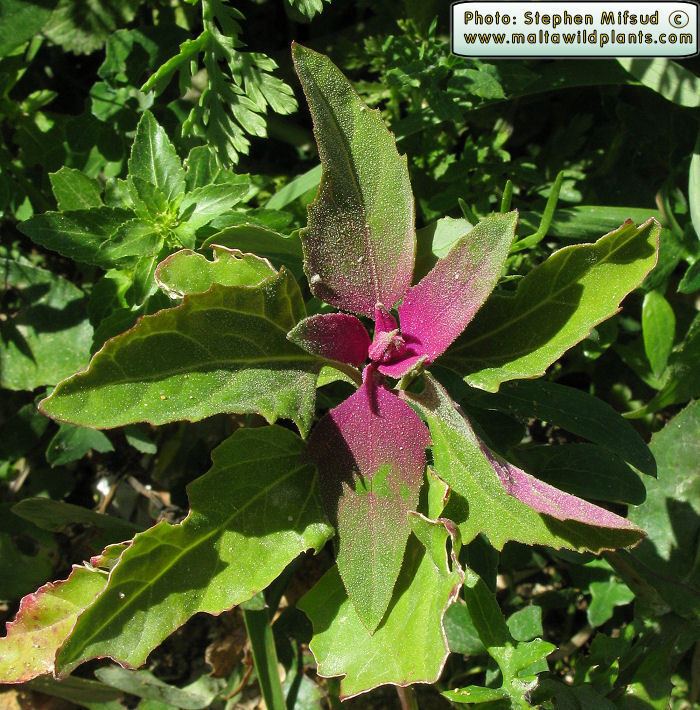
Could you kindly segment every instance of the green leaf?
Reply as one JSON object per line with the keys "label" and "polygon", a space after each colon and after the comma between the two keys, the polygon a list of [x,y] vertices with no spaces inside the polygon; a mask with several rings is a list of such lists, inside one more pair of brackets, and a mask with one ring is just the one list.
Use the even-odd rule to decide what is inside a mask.
{"label": "green leaf", "polygon": [[588,622],[595,627],[601,626],[613,617],[615,607],[628,604],[636,597],[627,585],[614,578],[604,581],[596,581],[590,583],[591,602],[587,610]]}
{"label": "green leaf", "polygon": [[173,707],[185,710],[200,710],[211,707],[214,698],[211,693],[199,694],[186,689],[182,689],[163,682],[147,671],[135,671],[112,665],[95,669],[95,677],[104,684],[140,698],[157,701],[169,708]]}
{"label": "green leaf", "polygon": [[321,184],[316,199],[308,208],[308,226],[301,233],[306,269],[312,293],[334,306],[373,317],[375,304],[380,302],[391,308],[403,295],[410,283],[414,265],[415,240],[413,199],[405,156],[399,156],[393,137],[384,125],[379,111],[369,111],[342,73],[327,57],[294,43],[292,51],[295,65],[309,104],[323,169]]}
{"label": "green leaf", "polygon": [[608,449],[649,475],[654,475],[656,468],[653,456],[637,431],[608,404],[579,389],[543,380],[517,382],[504,384],[496,394],[473,391],[466,397],[466,401],[478,407],[499,410],[525,421],[531,417],[554,424],[572,433],[585,438]]}
{"label": "green leaf", "polygon": [[226,212],[243,199],[250,189],[250,179],[246,176],[238,176],[239,180],[216,185],[208,185],[196,188],[185,195],[180,205],[180,217],[185,223],[178,228],[182,230],[184,226],[189,231],[195,231]]}
{"label": "green leaf", "polygon": [[7,625],[7,634],[0,639],[0,683],[23,683],[38,676],[53,672],[56,652],[68,636],[78,616],[105,587],[107,576],[101,571],[75,565],[67,580],[46,584],[33,593],[23,598],[15,619]]}
{"label": "green leaf", "polygon": [[683,403],[700,395],[700,315],[697,315],[691,324],[684,340],[669,357],[668,369],[663,388],[659,392],[643,409],[634,412],[633,416],[641,416],[649,412],[654,412],[674,404]]}
{"label": "green leaf", "polygon": [[658,462],[658,478],[647,482],[647,498],[645,503],[630,512],[630,519],[645,529],[648,536],[632,552],[618,553],[610,560],[617,571],[634,591],[638,591],[640,581],[656,590],[661,599],[662,604],[685,616],[696,616],[700,611],[700,569],[697,564],[700,532],[700,478],[697,474],[700,451],[700,400],[687,406],[682,412],[668,422],[663,429],[652,437],[651,448]]}
{"label": "green leaf", "polygon": [[72,526],[78,525],[94,529],[98,532],[99,544],[95,543],[101,550],[108,545],[130,539],[135,533],[141,531],[140,527],[115,516],[102,514],[92,510],[79,506],[46,498],[24,498],[12,507],[12,512],[16,515],[31,522],[41,529],[53,532],[69,532]]}
{"label": "green leaf", "polygon": [[5,57],[14,49],[38,34],[49,19],[53,9],[56,4],[56,0],[4,0],[0,5],[0,57]]}
{"label": "green leaf", "polygon": [[438,260],[446,256],[457,241],[471,230],[473,226],[470,222],[462,218],[457,219],[449,217],[445,217],[416,231],[417,243],[416,259],[413,280],[415,284],[419,281],[434,267]]}
{"label": "green leaf", "polygon": [[322,173],[322,166],[319,164],[308,171],[294,178],[271,197],[264,206],[270,209],[278,210],[283,208],[319,185]]}
{"label": "green leaf", "polygon": [[112,33],[121,26],[126,25],[134,19],[136,11],[142,0],[84,0],[78,13],[73,0],[59,0],[57,5],[48,22],[44,28],[44,32],[51,42],[59,45],[65,50],[78,54],[88,54],[100,48]]}
{"label": "green leaf", "polygon": [[52,189],[60,211],[69,211],[99,207],[103,205],[99,183],[95,180],[85,175],[82,171],[63,166],[58,172],[49,174]]}
{"label": "green leaf", "polygon": [[633,57],[635,58],[618,58],[617,61],[633,76],[643,85],[659,94],[669,101],[680,106],[694,108],[700,106],[700,77],[679,64],[669,59],[659,57],[653,58]]}
{"label": "green leaf", "polygon": [[213,284],[228,286],[257,286],[277,273],[266,259],[217,246],[213,246],[214,258],[211,262],[201,254],[188,250],[183,250],[171,255],[159,264],[155,276],[158,285],[172,298],[181,298],[185,295],[202,293],[210,289]]}
{"label": "green leaf", "polygon": [[[309,21],[317,14],[321,13],[323,10],[323,4],[324,0],[285,0],[287,5],[304,19]],[[332,0],[325,0],[325,2],[329,2]]]}
{"label": "green leaf", "polygon": [[108,250],[109,240],[119,227],[134,217],[134,212],[120,208],[103,206],[84,210],[84,209],[67,212],[47,212],[33,217],[18,225],[19,230],[25,234],[37,244],[79,262],[89,263],[105,269],[112,268],[116,260]]}
{"label": "green leaf", "polygon": [[392,603],[382,624],[371,635],[363,624],[348,597],[336,566],[328,571],[297,605],[310,618],[314,628],[314,635],[310,647],[318,665],[318,673],[323,676],[345,676],[341,681],[341,698],[346,699],[385,684],[405,685],[418,682],[435,683],[439,677],[448,654],[442,623],[445,610],[454,599],[463,575],[454,558],[450,569],[445,546],[449,535],[441,523],[423,520],[437,529],[442,539],[442,556],[438,564],[413,535],[406,550],[402,571],[395,587]]}
{"label": "green leaf", "polygon": [[495,689],[476,686],[468,686],[461,688],[442,692],[443,696],[454,703],[475,704],[494,702],[508,698],[507,692],[501,689]]}
{"label": "green leaf", "polygon": [[531,604],[518,610],[509,617],[506,622],[510,633],[515,640],[520,641],[529,641],[535,638],[543,636],[542,615],[542,608],[535,604]]}
{"label": "green leaf", "polygon": [[464,597],[472,619],[481,639],[489,655],[497,662],[502,674],[502,684],[500,689],[510,698],[512,708],[525,708],[530,707],[525,695],[537,686],[537,669],[545,660],[547,655],[557,647],[540,639],[523,642],[514,639],[506,623],[495,597],[481,578],[468,568],[465,572]]}
{"label": "green leaf", "polygon": [[593,527],[571,520],[560,520],[537,512],[521,501],[507,493],[467,420],[454,408],[454,404],[445,391],[431,376],[426,374],[424,392],[419,395],[408,395],[409,401],[417,407],[428,423],[433,443],[434,470],[452,489],[449,503],[444,515],[458,524],[463,541],[466,545],[480,533],[485,534],[492,546],[501,550],[506,542],[512,540],[531,545],[538,544],[558,548],[598,551],[632,544],[640,539],[641,532],[635,529],[618,529]]}
{"label": "green leaf", "polygon": [[655,264],[660,227],[653,219],[638,227],[628,223],[592,244],[569,246],[556,252],[522,279],[515,294],[510,296],[496,294],[486,303],[465,333],[439,362],[461,374],[470,385],[495,392],[502,382],[514,379],[532,378],[540,375],[567,350],[585,337],[593,327],[615,313],[624,297],[639,285]]}
{"label": "green leaf", "polygon": [[59,429],[51,440],[46,451],[46,460],[53,467],[63,465],[80,459],[92,450],[102,453],[114,451],[113,445],[104,433],[93,429],[73,426],[69,424],[60,424]]}
{"label": "green leaf", "polygon": [[271,229],[255,224],[244,223],[228,227],[216,233],[204,241],[202,248],[218,245],[246,252],[252,252],[269,259],[277,269],[284,265],[298,278],[303,277],[302,252],[301,242],[298,231],[288,237]]}
{"label": "green leaf", "polygon": [[698,238],[700,239],[700,132],[692,154],[688,182],[688,200],[692,224]]}
{"label": "green leaf", "polygon": [[675,315],[671,306],[661,293],[657,291],[650,291],[645,296],[642,309],[642,332],[645,352],[653,373],[657,376],[661,375],[665,368],[672,349],[675,335]]}
{"label": "green leaf", "polygon": [[[84,296],[81,290],[68,281],[52,273],[20,261],[0,259],[0,278],[6,289],[4,307],[5,317],[0,323],[0,386],[13,390],[32,390],[44,385],[52,385],[84,365],[88,359],[93,330],[87,319]],[[11,304],[16,299],[16,307]]]}
{"label": "green leaf", "polygon": [[157,189],[170,204],[174,204],[185,193],[185,174],[180,160],[164,129],[157,122],[152,113],[146,111],[139,122],[137,129],[128,164],[130,177],[139,178]]}
{"label": "green leaf", "polygon": [[148,531],[138,534],[113,568],[107,586],[94,603],[79,617],[72,634],[57,656],[57,668],[63,675],[90,658],[107,656],[131,668],[143,664],[151,650],[198,611],[216,615],[246,600],[269,585],[295,557],[310,547],[318,551],[334,533],[323,517],[313,468],[304,462],[304,443],[290,431],[277,427],[240,429],[213,451],[211,470],[188,487],[191,510],[186,520],[175,526],[162,521]]}
{"label": "green leaf", "polygon": [[254,287],[213,285],[209,292],[187,295],[180,306],[143,317],[132,329],[110,340],[93,358],[88,369],[62,382],[40,406],[52,418],[84,426],[107,428],[138,422],[157,424],[180,420],[196,421],[221,412],[259,413],[272,423],[279,417],[291,418],[304,433],[308,431],[314,414],[315,379],[323,361],[308,354],[287,340],[286,333],[306,314],[297,283],[283,271]]}

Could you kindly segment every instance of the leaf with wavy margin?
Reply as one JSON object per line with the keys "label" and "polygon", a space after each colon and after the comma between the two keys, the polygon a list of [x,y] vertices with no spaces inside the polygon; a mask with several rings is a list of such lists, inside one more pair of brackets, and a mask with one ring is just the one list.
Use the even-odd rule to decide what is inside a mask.
{"label": "leaf with wavy margin", "polygon": [[574,245],[560,249],[523,278],[513,296],[495,294],[483,307],[467,331],[439,362],[465,377],[470,385],[495,392],[503,381],[539,376],[567,350],[584,338],[593,327],[616,313],[623,298],[640,284],[656,263],[660,225],[652,219],[637,227],[630,221],[593,244]]}
{"label": "leaf with wavy margin", "polygon": [[215,615],[249,599],[272,582],[296,556],[311,548],[318,551],[334,533],[323,514],[313,467],[304,462],[305,443],[291,431],[274,426],[239,430],[213,451],[211,470],[188,486],[191,510],[185,521],[175,526],[164,521],[137,535],[112,570],[105,590],[77,620],[76,626],[57,657],[57,668],[62,675],[91,658],[108,656],[126,667],[142,666],[151,650],[199,611]]}

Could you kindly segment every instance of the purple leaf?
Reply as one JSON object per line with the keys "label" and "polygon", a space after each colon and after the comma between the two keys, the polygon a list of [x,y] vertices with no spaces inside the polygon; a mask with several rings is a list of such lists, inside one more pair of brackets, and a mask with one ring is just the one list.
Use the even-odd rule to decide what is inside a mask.
{"label": "purple leaf", "polygon": [[363,384],[356,393],[328,413],[313,430],[309,442],[309,454],[320,470],[320,483],[327,512],[338,533],[339,540],[337,562],[341,577],[358,616],[371,633],[376,629],[386,612],[401,566],[405,548],[411,529],[407,513],[416,508],[425,466],[425,449],[430,443],[427,428],[409,406],[376,381],[375,367],[365,368]]}
{"label": "purple leaf", "polygon": [[541,481],[511,464],[498,459],[482,446],[484,452],[491,463],[507,493],[536,511],[563,521],[569,520],[599,527],[632,530],[640,530],[633,523],[607,510],[558,489]]}
{"label": "purple leaf", "polygon": [[401,333],[406,345],[402,358],[379,368],[383,373],[395,377],[405,374],[424,355],[431,363],[448,348],[467,326],[496,285],[515,233],[517,212],[488,216],[457,242],[448,254],[415,286],[409,289],[398,309]]}
{"label": "purple leaf", "polygon": [[315,315],[304,319],[288,333],[288,339],[306,351],[325,358],[360,366],[367,360],[370,341],[368,333],[360,320],[352,315],[339,313]]}

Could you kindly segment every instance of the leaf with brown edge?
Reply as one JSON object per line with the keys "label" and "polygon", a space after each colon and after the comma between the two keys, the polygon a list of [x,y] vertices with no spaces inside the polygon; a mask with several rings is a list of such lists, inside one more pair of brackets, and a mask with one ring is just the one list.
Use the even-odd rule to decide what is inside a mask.
{"label": "leaf with brown edge", "polygon": [[[389,608],[383,621],[373,634],[368,631],[348,598],[337,568],[333,567],[296,605],[311,619],[314,631],[310,647],[318,665],[318,674],[324,677],[343,676],[340,683],[340,698],[347,699],[386,684],[406,686],[416,683],[436,683],[449,653],[442,622],[446,610],[455,599],[464,577],[453,552],[449,557],[446,548],[449,533],[443,523],[412,514],[411,523],[422,539],[429,538],[432,555],[415,535],[411,536]],[[442,552],[436,554],[439,544]]]}
{"label": "leaf with brown edge", "polygon": [[139,667],[157,645],[199,611],[215,615],[247,600],[268,586],[292,560],[307,549],[319,550],[334,533],[323,515],[315,471],[305,459],[305,443],[290,430],[275,426],[239,429],[213,451],[211,470],[188,486],[191,511],[183,522],[175,525],[162,521],[145,532],[137,534],[112,569],[105,589],[78,619],[74,629],[57,655],[57,671],[65,675],[81,663],[96,657],[109,657],[126,667]]}
{"label": "leaf with brown edge", "polygon": [[402,297],[410,284],[415,256],[414,202],[410,184],[406,158],[398,153],[393,135],[386,128],[378,111],[370,111],[338,68],[327,57],[294,43],[292,50],[295,66],[310,108],[323,171],[318,194],[308,210],[308,226],[301,233],[306,273],[314,295],[339,308],[372,317],[378,301],[390,308]]}
{"label": "leaf with brown edge", "polygon": [[107,574],[99,570],[75,565],[68,578],[61,581],[48,583],[22,599],[14,620],[6,624],[6,635],[0,639],[0,683],[24,683],[38,676],[53,672],[56,652],[68,636],[78,617],[104,588],[107,582]]}
{"label": "leaf with brown edge", "polygon": [[316,376],[324,362],[288,341],[286,334],[306,313],[297,283],[288,272],[283,269],[255,286],[226,286],[214,283],[207,292],[187,294],[180,305],[141,318],[133,328],[107,342],[91,361],[87,369],[60,383],[49,398],[42,401],[41,410],[56,420],[98,428],[109,428],[139,422],[158,424],[181,420],[196,421],[218,413],[259,413],[271,423],[280,417],[292,419],[304,435],[308,431],[314,414]]}

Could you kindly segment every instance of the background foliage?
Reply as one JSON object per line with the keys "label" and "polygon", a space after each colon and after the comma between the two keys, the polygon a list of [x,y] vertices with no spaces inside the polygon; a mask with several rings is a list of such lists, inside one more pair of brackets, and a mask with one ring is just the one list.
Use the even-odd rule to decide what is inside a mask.
{"label": "background foliage", "polygon": [[[447,5],[434,1],[389,3],[295,0],[230,3],[225,0],[1,0],[0,5],[0,180],[2,299],[0,322],[0,468],[0,598],[6,619],[14,617],[20,598],[48,581],[65,578],[73,565],[159,521],[180,522],[189,510],[185,487],[210,469],[210,452],[236,429],[260,424],[254,415],[211,417],[195,424],[135,425],[104,432],[51,422],[35,406],[62,379],[82,367],[107,339],[170,303],[153,279],[157,263],[176,250],[215,243],[263,254],[300,276],[299,235],[321,174],[310,125],[288,48],[295,39],[326,53],[346,72],[368,105],[378,108],[408,159],[419,230],[418,268],[425,273],[464,227],[509,202],[520,211],[520,229],[500,288],[508,292],[558,247],[597,240],[629,218],[639,223],[653,216],[663,225],[659,263],[619,311],[561,357],[542,379],[504,384],[496,394],[472,389],[445,371],[440,374],[494,450],[567,492],[604,502],[646,530],[649,537],[634,549],[596,557],[507,543],[499,554],[478,537],[461,551],[472,572],[445,621],[451,655],[438,685],[418,689],[421,708],[468,702],[571,708],[690,708],[700,697],[698,538],[699,523],[700,387],[700,164],[698,59],[677,63],[655,60],[579,62],[573,61],[488,62],[449,55]],[[134,673],[104,662],[88,664],[65,682],[42,678],[3,692],[29,708],[47,700],[86,707],[255,707],[280,661],[289,708],[337,707],[339,683],[317,677],[308,647],[311,626],[295,602],[330,566],[329,550],[287,568],[260,599],[247,603],[246,624],[237,610],[214,617],[197,614],[148,657],[146,669]],[[386,686],[348,703],[352,707],[388,707],[411,702]],[[613,410],[623,414],[650,445],[656,461],[656,478],[649,477],[649,452],[619,424]],[[347,383],[335,382],[318,391],[323,406],[333,406],[349,392]],[[481,686],[482,696],[454,692],[454,688]],[[318,530],[301,549],[324,544]]]}

